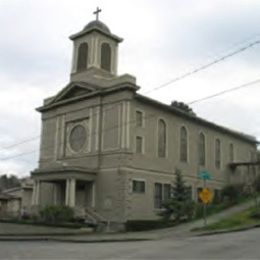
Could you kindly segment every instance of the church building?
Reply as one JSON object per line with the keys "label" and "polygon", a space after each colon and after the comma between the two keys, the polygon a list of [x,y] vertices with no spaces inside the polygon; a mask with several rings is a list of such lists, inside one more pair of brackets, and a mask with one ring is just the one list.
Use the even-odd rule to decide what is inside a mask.
{"label": "church building", "polygon": [[134,76],[128,74],[118,75],[118,48],[123,39],[112,33],[108,27],[98,19],[97,11],[97,19],[89,23],[79,32],[69,37],[73,43],[72,69],[69,83],[54,96],[46,99],[41,107],[37,108],[42,117],[42,124],[39,167],[32,172],[34,183],[32,203],[35,207],[46,205],[66,205],[72,207],[77,212],[97,220],[124,223],[128,220],[141,220],[156,219],[161,209],[163,201],[169,198],[171,185],[174,181],[176,168],[180,169],[187,184],[191,186],[193,198],[197,201],[197,193],[204,184],[198,177],[198,172],[206,170],[212,175],[207,185],[211,191],[216,193],[228,183],[249,181],[250,176],[246,168],[236,168],[235,172],[229,168],[230,163],[238,161],[250,161],[255,156],[257,142],[254,137],[231,130],[203,119],[173,104],[167,105],[138,93],[139,87]]}

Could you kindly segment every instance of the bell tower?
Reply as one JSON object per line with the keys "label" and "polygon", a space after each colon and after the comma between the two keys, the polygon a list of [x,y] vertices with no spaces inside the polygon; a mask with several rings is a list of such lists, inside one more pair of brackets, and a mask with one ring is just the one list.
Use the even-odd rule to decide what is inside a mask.
{"label": "bell tower", "polygon": [[102,10],[98,8],[94,13],[96,15],[96,19],[87,24],[83,29],[83,30],[69,37],[73,42],[73,54],[72,63],[71,80],[82,80],[92,73],[96,73],[101,74],[105,77],[113,77],[117,76],[118,56],[118,44],[123,41],[123,39],[111,33],[110,29],[102,22],[99,19],[99,14]]}

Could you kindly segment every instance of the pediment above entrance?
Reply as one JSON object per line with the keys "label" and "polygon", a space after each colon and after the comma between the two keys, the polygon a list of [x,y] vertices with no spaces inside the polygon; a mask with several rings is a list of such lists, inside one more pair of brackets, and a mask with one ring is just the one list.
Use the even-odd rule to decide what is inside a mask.
{"label": "pediment above entrance", "polygon": [[97,87],[91,86],[88,84],[84,82],[72,82],[63,89],[51,100],[49,104],[53,104],[58,102],[67,100],[82,96],[98,91]]}

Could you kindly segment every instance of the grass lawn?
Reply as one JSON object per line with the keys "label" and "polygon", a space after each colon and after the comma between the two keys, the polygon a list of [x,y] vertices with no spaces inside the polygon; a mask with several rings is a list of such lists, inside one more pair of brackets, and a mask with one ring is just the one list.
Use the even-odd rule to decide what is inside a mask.
{"label": "grass lawn", "polygon": [[216,230],[233,229],[246,227],[248,226],[260,224],[260,218],[253,218],[250,216],[252,212],[253,212],[255,208],[252,208],[248,209],[233,215],[230,217],[215,223],[211,224],[206,227],[195,229],[193,230],[200,231],[212,231]]}

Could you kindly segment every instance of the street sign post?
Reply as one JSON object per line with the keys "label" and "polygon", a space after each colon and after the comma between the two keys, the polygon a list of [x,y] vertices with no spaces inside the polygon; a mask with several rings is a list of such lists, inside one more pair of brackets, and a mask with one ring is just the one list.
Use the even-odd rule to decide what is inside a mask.
{"label": "street sign post", "polygon": [[213,195],[211,191],[207,188],[203,188],[203,189],[199,194],[200,199],[201,199],[204,204],[208,204],[211,200]]}
{"label": "street sign post", "polygon": [[204,224],[206,227],[207,223],[207,204],[211,201],[212,197],[212,193],[210,192],[208,188],[206,188],[206,182],[207,180],[211,180],[211,176],[209,172],[206,170],[201,170],[198,174],[198,178],[203,180],[203,189],[199,194],[199,196],[203,203],[203,212]]}

